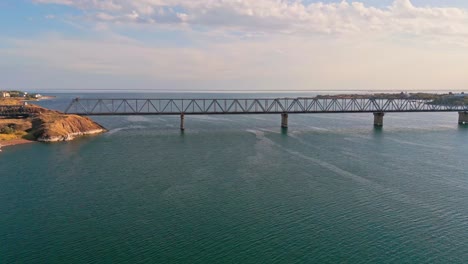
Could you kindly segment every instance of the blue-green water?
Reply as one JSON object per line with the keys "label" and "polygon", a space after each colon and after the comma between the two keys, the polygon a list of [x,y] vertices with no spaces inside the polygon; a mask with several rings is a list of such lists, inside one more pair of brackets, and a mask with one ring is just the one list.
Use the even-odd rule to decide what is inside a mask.
{"label": "blue-green water", "polygon": [[[178,131],[178,117],[100,117],[94,119],[110,130],[108,134],[84,138],[69,143],[23,145],[6,148],[0,154],[0,263],[468,263],[468,257],[468,128],[457,126],[457,113],[423,113],[419,114],[387,114],[383,130],[374,130],[372,114],[345,114],[291,115],[287,133],[279,128],[280,117],[276,115],[234,116],[186,116],[186,133]],[[46,106],[63,109],[71,95],[61,95],[56,100],[41,102]],[[145,95],[137,97],[200,97],[208,95]],[[245,97],[255,95],[227,95]]]}

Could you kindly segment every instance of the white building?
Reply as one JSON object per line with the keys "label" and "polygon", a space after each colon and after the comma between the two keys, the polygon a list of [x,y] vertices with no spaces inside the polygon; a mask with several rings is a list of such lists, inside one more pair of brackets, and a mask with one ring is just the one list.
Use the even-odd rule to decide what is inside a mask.
{"label": "white building", "polygon": [[10,93],[8,92],[3,91],[1,92],[0,93],[0,97],[3,98],[9,98],[10,97]]}

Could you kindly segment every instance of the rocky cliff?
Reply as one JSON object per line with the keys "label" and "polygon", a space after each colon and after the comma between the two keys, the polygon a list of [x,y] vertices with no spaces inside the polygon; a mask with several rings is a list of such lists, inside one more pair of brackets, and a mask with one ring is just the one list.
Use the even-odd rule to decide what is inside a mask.
{"label": "rocky cliff", "polygon": [[106,131],[103,127],[88,118],[75,115],[67,115],[59,113],[42,113],[35,115],[32,119],[32,134],[37,141],[45,142],[68,141],[73,139],[78,136],[97,134],[102,133]]}
{"label": "rocky cliff", "polygon": [[97,134],[105,132],[105,128],[95,122],[89,118],[76,115],[69,115],[56,111],[33,105],[25,106],[30,114],[30,117],[22,119],[8,119],[6,118],[0,119],[0,135],[3,131],[6,140],[11,139],[24,138],[37,141],[46,142],[67,141],[72,140],[79,136]]}

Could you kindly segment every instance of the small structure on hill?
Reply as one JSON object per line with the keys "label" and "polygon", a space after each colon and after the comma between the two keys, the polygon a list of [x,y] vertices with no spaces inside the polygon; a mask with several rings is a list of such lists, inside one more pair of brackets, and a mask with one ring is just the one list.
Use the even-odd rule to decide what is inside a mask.
{"label": "small structure on hill", "polygon": [[0,97],[3,98],[10,98],[10,96],[11,96],[9,92],[3,91],[0,92]]}

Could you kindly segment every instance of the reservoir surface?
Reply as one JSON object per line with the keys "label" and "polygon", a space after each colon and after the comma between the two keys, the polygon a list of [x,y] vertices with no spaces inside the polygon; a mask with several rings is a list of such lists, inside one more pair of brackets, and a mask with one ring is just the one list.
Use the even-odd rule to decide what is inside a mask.
{"label": "reservoir surface", "polygon": [[[185,116],[185,132],[179,131],[179,116],[126,116],[92,117],[108,129],[108,133],[64,143],[23,145],[4,148],[0,155],[0,263],[468,263],[468,127],[457,125],[458,113],[395,113],[385,115],[384,128],[374,129],[372,114],[309,114],[289,115],[289,130],[280,129],[280,115],[249,115]],[[57,94],[57,99],[39,102],[42,106],[64,110],[72,98],[114,97],[119,98],[226,98],[314,96],[312,94],[108,94]]]}

